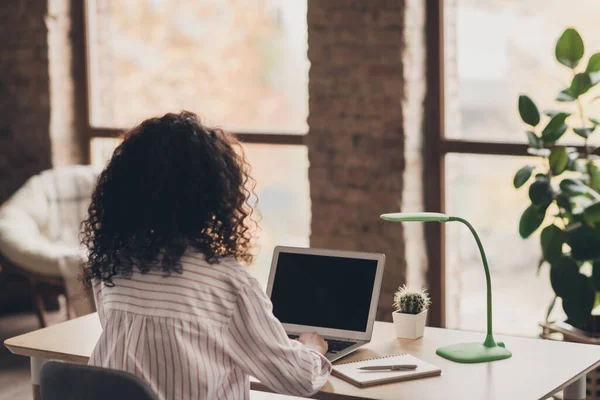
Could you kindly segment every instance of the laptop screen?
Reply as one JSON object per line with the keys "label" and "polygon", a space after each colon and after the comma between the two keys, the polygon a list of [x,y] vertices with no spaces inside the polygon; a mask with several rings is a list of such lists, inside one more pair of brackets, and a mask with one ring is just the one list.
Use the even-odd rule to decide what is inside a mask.
{"label": "laptop screen", "polygon": [[374,260],[281,252],[279,255],[271,295],[274,315],[283,323],[356,331],[366,331],[367,327],[369,312],[376,274],[378,261]]}

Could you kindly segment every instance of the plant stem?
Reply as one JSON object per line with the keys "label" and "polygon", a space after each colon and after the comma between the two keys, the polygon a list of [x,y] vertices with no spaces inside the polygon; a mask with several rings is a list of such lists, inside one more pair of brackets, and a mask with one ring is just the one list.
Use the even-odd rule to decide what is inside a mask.
{"label": "plant stem", "polygon": [[[584,141],[585,157],[586,163],[586,167],[589,179],[589,186],[592,190],[596,191],[593,180],[592,169],[592,162],[589,157],[590,151],[588,144],[588,138],[585,138]],[[577,105],[582,128],[586,128],[586,122],[584,109],[579,95],[576,100]],[[575,77],[576,73],[574,68],[572,68],[573,77]]]}
{"label": "plant stem", "polygon": [[[587,172],[589,177],[589,185],[592,190],[596,190],[594,186],[592,166],[592,162],[589,157],[590,153],[590,149],[588,143],[588,138],[584,138],[584,143],[585,155]],[[582,128],[586,126],[584,110],[580,99],[578,96],[577,101],[578,110]]]}
{"label": "plant stem", "polygon": [[[577,102],[578,109],[582,127],[586,127],[585,116],[582,104],[580,98],[578,97],[576,102]],[[586,141],[587,143],[587,139],[586,137]]]}

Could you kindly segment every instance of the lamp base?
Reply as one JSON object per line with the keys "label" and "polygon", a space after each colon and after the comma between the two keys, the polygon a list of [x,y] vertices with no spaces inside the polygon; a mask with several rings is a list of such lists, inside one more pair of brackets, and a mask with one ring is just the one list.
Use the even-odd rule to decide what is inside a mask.
{"label": "lamp base", "polygon": [[436,354],[449,360],[460,363],[475,363],[488,362],[510,358],[513,354],[502,345],[502,342],[492,347],[486,347],[484,344],[477,342],[471,343],[464,343],[446,346],[437,349]]}

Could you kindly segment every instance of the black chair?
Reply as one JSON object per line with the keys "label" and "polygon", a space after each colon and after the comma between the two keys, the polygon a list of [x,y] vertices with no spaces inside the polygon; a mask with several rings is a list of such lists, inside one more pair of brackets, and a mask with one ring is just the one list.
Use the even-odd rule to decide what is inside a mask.
{"label": "black chair", "polygon": [[40,391],[42,400],[159,400],[145,382],[133,375],[125,372],[115,370],[53,361],[48,361],[42,367],[40,374]]}

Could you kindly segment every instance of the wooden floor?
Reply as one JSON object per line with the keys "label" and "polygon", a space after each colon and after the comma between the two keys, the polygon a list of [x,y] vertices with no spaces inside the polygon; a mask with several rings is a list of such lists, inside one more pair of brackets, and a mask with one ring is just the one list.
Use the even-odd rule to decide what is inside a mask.
{"label": "wooden floor", "polygon": [[[0,316],[0,400],[32,400],[32,394],[30,382],[29,359],[25,357],[12,355],[2,344],[5,339],[38,329],[39,329],[38,320],[32,312],[31,314],[25,314],[6,316]],[[65,319],[62,313],[49,314],[50,323],[57,323]]]}

